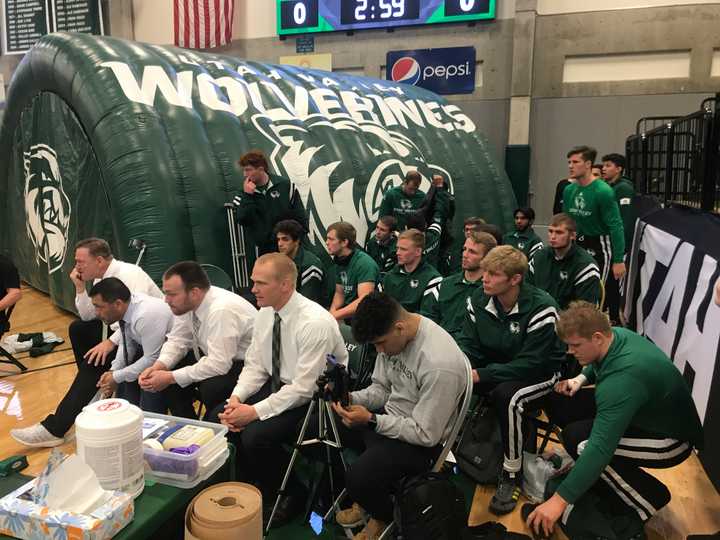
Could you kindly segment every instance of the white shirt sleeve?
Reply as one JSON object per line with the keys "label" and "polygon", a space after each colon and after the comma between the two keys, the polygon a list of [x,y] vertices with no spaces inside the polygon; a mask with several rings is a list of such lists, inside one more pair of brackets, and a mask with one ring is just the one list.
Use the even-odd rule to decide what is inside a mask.
{"label": "white shirt sleeve", "polygon": [[[129,365],[117,370],[113,369],[113,379],[118,383],[136,381],[142,371],[153,364],[158,357],[165,340],[168,324],[166,314],[152,310],[137,319],[134,326],[133,332],[135,336],[140,338],[143,352],[143,356]],[[118,349],[118,355],[121,351],[122,343]],[[124,366],[124,359],[122,363]]]}
{"label": "white shirt sleeve", "polygon": [[157,361],[162,363],[170,371],[187,353],[192,347],[192,334],[190,316],[177,316],[173,317],[172,329],[167,336],[167,340],[163,344],[159,355]]}
{"label": "white shirt sleeve", "polygon": [[247,332],[252,332],[252,318],[239,315],[227,309],[219,309],[208,314],[207,320],[202,323],[208,326],[207,341],[207,350],[205,355],[194,364],[173,371],[173,375],[178,385],[182,387],[216,376],[227,374],[231,369],[243,338]]}
{"label": "white shirt sleeve", "polygon": [[81,320],[86,321],[93,320],[97,318],[94,307],[90,298],[86,291],[84,291],[80,294],[76,294],[75,299],[75,305]]}
{"label": "white shirt sleeve", "polygon": [[316,382],[325,365],[325,356],[329,351],[328,347],[333,343],[333,337],[326,321],[314,321],[304,326],[300,335],[296,336],[299,348],[297,352],[295,375],[291,383],[285,385],[267,398],[254,405],[256,411],[260,420],[265,420],[281,413],[310,401],[316,387]]}
{"label": "white shirt sleeve", "polygon": [[232,392],[242,403],[256,393],[268,379],[271,375],[264,366],[260,349],[261,345],[259,335],[259,325],[256,324],[251,343],[246,353],[244,366],[239,376],[235,387]]}

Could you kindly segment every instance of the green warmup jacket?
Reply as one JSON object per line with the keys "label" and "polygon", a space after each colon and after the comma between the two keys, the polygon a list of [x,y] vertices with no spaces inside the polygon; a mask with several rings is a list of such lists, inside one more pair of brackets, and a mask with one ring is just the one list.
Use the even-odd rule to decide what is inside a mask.
{"label": "green warmup jacket", "polygon": [[528,227],[524,232],[516,231],[503,235],[503,244],[512,246],[523,252],[530,261],[537,251],[543,248],[543,243],[531,227]]}
{"label": "green warmup jacket", "polygon": [[479,374],[481,382],[499,383],[509,381],[526,381],[531,384],[547,380],[560,370],[565,357],[566,348],[556,335],[555,328],[558,306],[554,299],[545,291],[523,282],[517,303],[509,313],[505,313],[498,300],[485,294],[481,287],[467,301],[467,313],[459,339],[459,345]]}
{"label": "green warmup jacket", "polygon": [[276,239],[272,229],[281,220],[292,219],[298,222],[307,230],[307,223],[306,214],[298,191],[288,179],[273,175],[269,175],[270,179],[266,186],[258,187],[253,194],[247,194],[243,192],[236,196],[233,201],[236,206],[236,217],[238,222],[245,227],[246,251],[249,259],[255,260],[256,248],[258,255],[277,251]]}
{"label": "green warmup jacket", "polygon": [[422,260],[414,271],[409,273],[399,264],[395,265],[392,270],[385,275],[379,288],[400,303],[405,310],[414,313],[429,310],[429,305],[437,300],[442,279],[438,271],[431,265]]}
{"label": "green warmup jacket", "polygon": [[397,230],[401,231],[405,229],[407,216],[414,213],[420,206],[425,198],[425,193],[419,189],[412,197],[408,197],[400,186],[389,189],[384,195],[379,210],[379,216],[391,215],[395,217],[397,221]]}
{"label": "green warmup jacket", "polygon": [[312,252],[300,246],[294,260],[298,270],[296,290],[305,297],[316,302],[327,309],[330,305],[334,291],[335,282],[334,278],[331,280],[322,261]]}
{"label": "green warmup jacket", "polygon": [[423,250],[423,259],[435,268],[437,269],[439,265],[441,244],[442,226],[437,223],[433,223],[428,227],[424,233],[425,237],[425,247]]}
{"label": "green warmup jacket", "polygon": [[614,191],[604,180],[594,180],[588,185],[583,187],[576,183],[569,184],[565,189],[563,195],[563,211],[573,217],[577,225],[577,236],[599,236],[609,235],[612,246],[612,263],[620,263],[624,261],[625,245],[624,229]]}
{"label": "green warmup jacket", "polygon": [[397,236],[393,233],[386,243],[381,243],[377,241],[374,235],[368,240],[366,247],[366,251],[376,262],[382,274],[383,274],[391,270],[397,261],[396,251],[397,249]]}
{"label": "green warmup jacket", "polygon": [[612,458],[624,433],[630,428],[655,437],[676,439],[701,449],[703,439],[702,426],[689,390],[679,370],[659,348],[647,339],[625,328],[612,328],[613,341],[606,356],[599,362],[585,367],[582,373],[590,384],[595,384],[595,398],[597,409],[590,436],[575,465],[558,489],[558,493],[568,502],[572,504],[595,483]]}
{"label": "green warmup jacket", "polygon": [[336,284],[342,286],[344,297],[343,308],[358,298],[358,284],[361,283],[371,282],[377,284],[379,280],[379,270],[378,266],[372,258],[364,251],[356,248],[345,264],[339,264],[336,259],[335,266]]}
{"label": "green warmup jacket", "polygon": [[633,199],[635,195],[635,189],[632,181],[628,178],[623,176],[613,183],[608,183],[613,189],[620,213],[624,229],[625,247],[625,252],[630,252],[632,245],[637,214],[633,206]]}
{"label": "green warmup jacket", "polygon": [[457,339],[462,330],[467,311],[467,301],[475,291],[482,288],[482,280],[466,281],[463,270],[443,279],[439,286],[438,300],[429,302],[420,313],[435,321],[456,339]]}
{"label": "green warmup jacket", "polygon": [[556,257],[554,249],[548,246],[538,251],[530,262],[527,277],[527,282],[549,293],[557,302],[561,309],[566,309],[573,300],[584,300],[598,306],[601,298],[600,273],[596,260],[583,248],[573,243],[569,250],[561,260]]}

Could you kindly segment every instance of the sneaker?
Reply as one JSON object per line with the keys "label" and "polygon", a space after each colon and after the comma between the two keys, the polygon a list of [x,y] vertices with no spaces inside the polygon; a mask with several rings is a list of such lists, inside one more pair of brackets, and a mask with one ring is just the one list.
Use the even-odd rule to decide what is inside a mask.
{"label": "sneaker", "polygon": [[341,510],[336,513],[336,522],[344,528],[352,528],[364,524],[366,521],[366,513],[359,504],[353,503],[352,507],[347,509]]}
{"label": "sneaker", "polygon": [[353,536],[353,540],[376,540],[380,538],[385,529],[387,525],[384,523],[375,519],[371,518],[363,529],[357,534]]}
{"label": "sneaker", "polygon": [[55,447],[63,444],[66,442],[64,438],[56,437],[49,432],[42,424],[38,423],[29,427],[23,428],[19,428],[10,430],[10,434],[15,440],[24,445],[30,447]]}
{"label": "sneaker", "polygon": [[521,473],[514,474],[503,470],[500,476],[497,490],[490,503],[489,510],[496,515],[502,515],[507,514],[513,511],[516,505],[521,492],[520,485]]}

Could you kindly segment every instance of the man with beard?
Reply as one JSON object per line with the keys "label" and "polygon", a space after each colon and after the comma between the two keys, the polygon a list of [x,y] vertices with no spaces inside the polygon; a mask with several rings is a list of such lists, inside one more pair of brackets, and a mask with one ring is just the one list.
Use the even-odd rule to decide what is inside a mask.
{"label": "man with beard", "polygon": [[211,285],[207,275],[201,266],[193,261],[182,261],[171,266],[163,275],[163,289],[166,301],[175,316],[174,323],[155,363],[143,371],[138,381],[143,391],[164,392],[173,415],[194,419],[196,415],[193,404],[196,387],[199,391],[200,398],[208,413],[229,395],[242,368],[246,351],[249,346],[257,310],[247,300],[231,292]]}
{"label": "man with beard", "polygon": [[480,265],[486,254],[498,244],[492,235],[483,232],[469,231],[464,244],[462,259],[462,271],[444,278],[440,285],[438,300],[430,304],[429,309],[420,313],[435,321],[457,340],[462,329],[467,310],[467,302],[475,291],[482,288],[481,278],[482,272]]}
{"label": "man with beard", "polygon": [[318,303],[328,309],[334,293],[334,279],[330,280],[324,264],[315,254],[304,248],[301,244],[304,233],[302,226],[294,220],[282,220],[275,225],[274,230],[277,241],[278,252],[285,254],[292,259],[298,270],[296,290],[305,297]]}
{"label": "man with beard", "polygon": [[367,253],[374,259],[383,275],[390,270],[391,270],[397,261],[396,251],[397,247],[397,237],[395,233],[397,221],[392,215],[381,216],[377,222],[374,234],[368,241],[366,247]]}
{"label": "man with beard", "polygon": [[329,312],[339,321],[351,319],[363,297],[374,291],[379,278],[379,267],[372,258],[358,247],[356,243],[356,229],[348,222],[337,222],[330,225],[327,230],[326,246],[335,263],[336,288]]}
{"label": "man with beard", "polygon": [[549,246],[537,252],[529,264],[527,282],[549,293],[558,303],[561,309],[565,309],[573,300],[583,300],[595,305],[599,305],[601,297],[600,272],[595,259],[581,247],[575,244],[576,228],[574,220],[566,214],[556,214],[552,219],[548,227]]}
{"label": "man with beard", "polygon": [[122,281],[133,294],[141,293],[162,299],[162,293],[155,283],[139,266],[115,259],[107,242],[98,238],[88,238],[78,242],[75,247],[75,265],[69,276],[76,288],[75,306],[81,319],[71,323],[68,331],[78,370],[73,382],[54,413],[49,415],[41,422],[26,428],[11,430],[11,435],[19,442],[27,446],[38,447],[51,447],[65,443],[65,435],[74,423],[75,418],[90,401],[97,391],[97,384],[101,377],[110,367],[121,339],[121,333],[117,324],[111,326],[111,337],[103,339],[103,323],[97,316],[95,309],[85,286],[89,280],[94,284],[107,277],[115,277]]}
{"label": "man with beard", "polygon": [[604,283],[611,270],[615,279],[620,280],[625,274],[626,270],[624,262],[625,244],[623,224],[613,189],[604,181],[595,179],[591,173],[591,167],[597,153],[595,149],[584,146],[571,149],[567,154],[570,176],[575,179],[575,183],[569,185],[564,189],[563,211],[574,219],[577,225],[577,243],[595,257],[601,272],[602,279]]}
{"label": "man with beard", "polygon": [[423,260],[423,251],[425,244],[425,238],[422,232],[415,229],[408,229],[400,234],[397,244],[397,252],[398,262],[392,270],[385,275],[379,289],[395,299],[407,311],[413,313],[430,310],[430,304],[437,302],[439,288],[442,278],[437,270],[427,262]]}
{"label": "man with beard", "polygon": [[535,233],[532,227],[535,219],[535,213],[533,209],[529,207],[521,207],[514,210],[514,221],[516,230],[511,233],[507,233],[503,238],[503,244],[512,246],[518,249],[524,253],[528,260],[531,260],[535,253],[543,247],[542,241]]}

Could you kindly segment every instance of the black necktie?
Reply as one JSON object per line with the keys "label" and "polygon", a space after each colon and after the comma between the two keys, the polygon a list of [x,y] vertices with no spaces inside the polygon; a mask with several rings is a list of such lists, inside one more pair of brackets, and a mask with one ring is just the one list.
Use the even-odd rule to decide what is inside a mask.
{"label": "black necktie", "polygon": [[123,359],[125,363],[125,367],[129,365],[128,358],[128,353],[125,328],[127,322],[122,319],[119,321],[119,325],[121,333],[123,346]]}
{"label": "black necktie", "polygon": [[272,339],[272,369],[271,390],[273,393],[279,390],[282,384],[280,377],[280,359],[281,337],[281,319],[278,313],[275,312]]}

